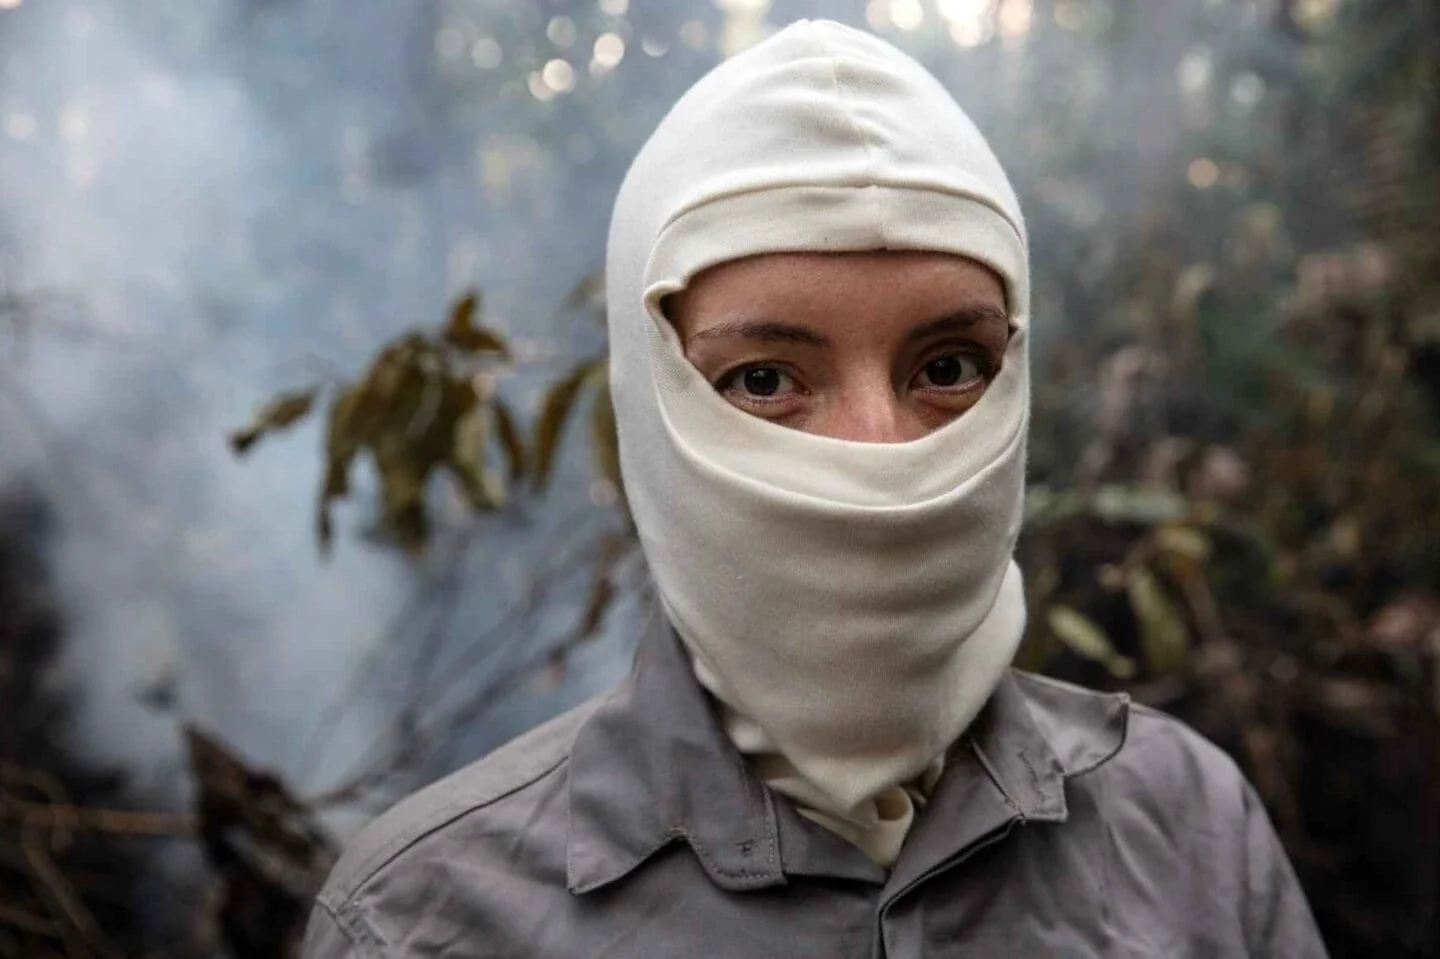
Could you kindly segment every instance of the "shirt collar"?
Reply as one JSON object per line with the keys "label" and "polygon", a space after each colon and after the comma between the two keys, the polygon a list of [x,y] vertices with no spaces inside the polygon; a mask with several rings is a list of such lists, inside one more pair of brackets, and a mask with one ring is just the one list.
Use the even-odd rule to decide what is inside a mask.
{"label": "shirt collar", "polygon": [[776,802],[730,742],[672,630],[664,628],[642,639],[632,674],[588,718],[577,736],[569,762],[570,822],[567,856],[568,889],[580,895],[617,881],[671,842],[687,842],[715,885],[733,892],[782,885],[787,874],[856,879],[903,888],[997,831],[1014,822],[1063,822],[1067,817],[1064,781],[1093,769],[1115,755],[1124,743],[1129,699],[1122,694],[1102,694],[1025,673],[1007,673],[966,735],[951,748],[943,774],[888,877],[856,848]]}
{"label": "shirt collar", "polygon": [[656,630],[641,641],[632,674],[585,721],[572,748],[569,769],[570,830],[567,853],[567,878],[570,891],[583,894],[618,880],[668,844],[682,840],[692,848],[710,879],[723,889],[736,891],[784,884],[774,800],[724,734],[714,709],[699,685],[672,629]]}

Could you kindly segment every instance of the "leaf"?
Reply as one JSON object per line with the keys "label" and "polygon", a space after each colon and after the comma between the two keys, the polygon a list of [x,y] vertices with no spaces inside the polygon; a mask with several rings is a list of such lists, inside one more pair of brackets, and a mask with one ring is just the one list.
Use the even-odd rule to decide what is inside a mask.
{"label": "leaf", "polygon": [[382,508],[381,520],[385,531],[394,537],[402,548],[413,555],[422,554],[428,536],[429,526],[423,498],[427,470],[401,444],[393,443],[379,443],[374,449],[374,462],[380,477]]}
{"label": "leaf", "polygon": [[365,397],[360,387],[344,390],[332,403],[327,420],[325,470],[317,505],[317,537],[322,553],[328,553],[333,540],[333,525],[330,510],[332,500],[348,495],[350,488],[348,474],[350,465],[366,439],[366,424],[362,416]]}
{"label": "leaf", "polygon": [[544,489],[548,483],[561,436],[582,387],[597,368],[607,362],[602,358],[582,361],[565,376],[551,387],[545,398],[535,432],[532,486],[538,491]]}
{"label": "leaf", "polygon": [[1147,663],[1152,673],[1161,676],[1176,672],[1184,666],[1190,645],[1189,631],[1180,611],[1166,593],[1157,577],[1148,568],[1141,568],[1131,573],[1126,587],[1129,600],[1139,626]]}
{"label": "leaf", "polygon": [[455,422],[453,443],[447,461],[452,471],[460,481],[462,491],[472,509],[479,511],[495,510],[505,503],[506,496],[504,487],[498,476],[488,469],[485,462],[490,430],[489,413],[484,405],[476,404]]}
{"label": "leaf", "polygon": [[1157,529],[1153,539],[1163,569],[1179,582],[1203,579],[1205,568],[1212,551],[1211,539],[1203,530],[1189,524],[1169,524]]}
{"label": "leaf", "polygon": [[622,486],[616,422],[609,384],[608,365],[602,363],[591,377],[597,395],[592,407],[590,421],[592,450],[595,458],[596,468],[601,477],[613,485],[618,492]]}
{"label": "leaf", "polygon": [[1087,499],[1084,493],[1073,489],[1058,490],[1042,484],[1036,484],[1027,488],[1025,503],[1025,523],[1032,528],[1045,527],[1084,514],[1087,510]]}
{"label": "leaf", "polygon": [[495,418],[496,433],[507,458],[510,483],[517,483],[523,479],[528,469],[528,455],[524,440],[513,415],[507,404],[498,397],[494,397],[489,404]]}
{"label": "leaf", "polygon": [[1133,660],[1117,651],[1103,629],[1091,619],[1068,606],[1056,604],[1049,607],[1046,614],[1047,623],[1052,633],[1068,648],[1082,657],[1101,664],[1116,678],[1129,679],[1135,675],[1136,665]]}
{"label": "leaf", "polygon": [[1190,525],[1171,524],[1160,528],[1155,535],[1155,544],[1160,551],[1176,555],[1197,564],[1202,564],[1208,560],[1211,552],[1211,543],[1209,537],[1202,530]]}
{"label": "leaf", "polygon": [[1189,510],[1189,503],[1181,494],[1162,488],[1137,486],[1107,485],[1095,491],[1091,507],[1098,517],[1110,522],[1130,522],[1148,525],[1177,520],[1183,517]]}
{"label": "leaf", "polygon": [[621,562],[635,548],[636,540],[627,534],[610,534],[604,541],[600,552],[586,605],[572,642],[579,642],[593,637],[603,625],[605,616],[618,592],[615,580],[615,573]]}
{"label": "leaf", "polygon": [[609,570],[605,570],[593,580],[590,593],[575,639],[579,641],[591,638],[598,632],[604,621],[604,617],[616,594],[615,584]]}
{"label": "leaf", "polygon": [[231,434],[230,443],[233,451],[238,455],[244,454],[261,438],[269,433],[281,431],[297,422],[310,412],[320,391],[320,387],[313,387],[305,390],[281,393],[260,408],[249,424]]}
{"label": "leaf", "polygon": [[452,309],[448,323],[443,333],[443,341],[469,352],[486,352],[497,353],[508,359],[511,355],[504,338],[496,331],[476,325],[475,321],[480,302],[480,293],[472,290],[458,300]]}

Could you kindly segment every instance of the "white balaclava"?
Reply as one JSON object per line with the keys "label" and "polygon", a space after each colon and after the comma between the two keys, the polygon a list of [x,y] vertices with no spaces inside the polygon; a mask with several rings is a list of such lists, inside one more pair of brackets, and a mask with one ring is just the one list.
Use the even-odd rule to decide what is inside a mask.
{"label": "white balaclava", "polygon": [[[1029,291],[1026,238],[1016,196],[985,139],[939,83],[915,61],[873,36],[832,22],[799,21],[714,69],[679,100],[637,156],[618,195],[607,246],[607,287],[612,389],[627,496],[663,608],[690,655],[699,681],[722,704],[727,732],[775,790],[793,797],[802,811],[858,845],[884,866],[892,862],[922,795],[947,747],[964,732],[1009,666],[1025,625],[1022,580],[1011,556],[1021,522],[1028,397],[1027,350]],[[915,441],[887,445],[809,435],[747,414],[728,403],[689,362],[660,302],[709,266],[768,251],[924,250],[960,254],[991,267],[1004,281],[1013,332],[1002,367],[980,400],[959,419]]]}

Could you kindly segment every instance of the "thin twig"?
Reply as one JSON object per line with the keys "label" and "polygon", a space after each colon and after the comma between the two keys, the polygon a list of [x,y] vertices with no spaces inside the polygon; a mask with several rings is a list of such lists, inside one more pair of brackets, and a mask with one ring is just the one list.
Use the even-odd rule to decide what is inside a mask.
{"label": "thin twig", "polygon": [[4,904],[0,902],[0,923],[32,934],[50,938],[61,939],[60,926],[55,920],[41,916]]}
{"label": "thin twig", "polygon": [[469,544],[465,538],[461,546],[444,565],[438,576],[429,576],[421,586],[413,591],[372,642],[352,669],[345,685],[326,705],[308,734],[300,742],[298,769],[308,769],[313,767],[320,753],[327,749],[346,709],[373,675],[380,657],[398,646],[397,637],[434,598],[456,571]]}
{"label": "thin twig", "polygon": [[21,802],[16,810],[7,814],[0,808],[0,815],[36,828],[135,836],[139,837],[190,838],[197,832],[194,817],[184,814],[147,811],[135,811],[80,807],[70,805],[48,806]]}
{"label": "thin twig", "polygon": [[41,837],[40,831],[32,828],[22,832],[22,848],[31,872],[32,883],[42,898],[49,900],[52,913],[60,913],[68,921],[60,926],[62,940],[72,955],[85,956],[97,954],[103,957],[119,959],[120,952],[111,944],[96,920],[49,854],[46,843]]}
{"label": "thin twig", "polygon": [[[406,728],[399,720],[415,716],[420,705],[438,702],[460,682],[490,663],[502,651],[494,640],[509,633],[516,638],[511,643],[519,643],[520,628],[556,588],[592,559],[600,544],[594,540],[568,550],[550,564],[550,568],[535,575],[526,594],[495,623],[470,642],[454,659],[438,670],[438,684],[427,683],[402,705],[395,721],[364,751],[337,785],[305,800],[313,808],[353,802],[367,790],[419,763],[426,752],[424,741],[430,736],[418,734],[419,724],[411,721]],[[487,689],[506,682],[513,670],[506,670],[498,681],[487,682]],[[437,724],[428,722],[425,729],[433,730]],[[547,649],[545,659],[552,654]]]}

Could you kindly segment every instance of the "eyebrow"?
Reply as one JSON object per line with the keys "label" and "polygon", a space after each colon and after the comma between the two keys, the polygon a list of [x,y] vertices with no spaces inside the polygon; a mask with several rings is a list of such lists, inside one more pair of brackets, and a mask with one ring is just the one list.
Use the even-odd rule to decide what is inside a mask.
{"label": "eyebrow", "polygon": [[[764,342],[787,342],[827,349],[832,345],[830,339],[808,327],[765,320],[725,322],[695,333],[689,338],[693,341],[738,337]],[[937,335],[960,331],[984,322],[1009,322],[1008,314],[1002,309],[993,305],[982,303],[967,305],[921,325],[910,331],[905,338],[909,344]]]}
{"label": "eyebrow", "polygon": [[988,303],[968,304],[946,315],[921,325],[908,333],[906,337],[907,343],[913,343],[936,335],[961,331],[982,323],[989,322],[1009,324],[1009,316],[1005,310]]}
{"label": "eyebrow", "polygon": [[829,347],[832,341],[807,327],[770,321],[736,321],[711,327],[693,334],[690,339],[694,341],[731,337],[740,337],[765,342],[791,342],[823,348]]}

